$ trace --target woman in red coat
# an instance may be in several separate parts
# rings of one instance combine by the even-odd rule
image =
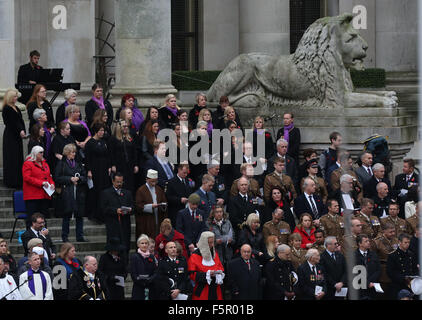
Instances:
[[[48,210],[51,197],[46,192],[43,187],[50,187],[51,192],[55,190],[55,185],[50,173],[50,169],[46,161],[43,157],[44,148],[38,146],[34,146],[31,151],[30,155],[26,159],[22,167],[23,181],[23,199],[24,199],[28,215],[27,220],[27,227],[31,224],[31,214],[38,212],[42,213],[44,216],[49,217]]]
[[[166,218],[162,222],[160,226],[160,232],[157,236],[155,240],[155,252],[158,252],[160,258],[163,258],[167,256],[167,254],[165,251],[165,247],[168,242],[177,242],[181,245],[182,249],[182,254],[187,260],[188,258],[186,247],[184,241],[184,235],[176,230],[172,227],[170,219]]]
[[[214,247],[214,232],[206,231],[201,234],[200,239],[197,244],[198,248],[191,255],[188,262],[188,270],[190,273],[191,280],[194,281],[194,287],[192,296],[192,300],[223,300],[221,285],[223,284],[224,275],[224,269],[218,256],[218,254]]]
[[[312,247],[312,246],[315,241],[315,227],[313,227],[312,222],[312,216],[308,213],[303,213],[300,217],[300,223],[298,224],[293,232],[295,233],[299,233],[301,235],[302,239],[301,247],[304,249],[308,249]]]

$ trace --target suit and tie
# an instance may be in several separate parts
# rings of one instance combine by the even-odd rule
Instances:
[[[318,219],[328,212],[326,206],[324,205],[321,197],[317,195],[309,195],[305,193],[295,199],[294,204],[294,211],[298,219],[302,213],[308,213],[312,215],[314,220]],[[312,199],[309,199],[309,196],[312,196]]]
[[[185,204],[181,203],[181,198],[187,198],[193,193],[193,189],[191,188],[191,184],[188,178],[182,179],[176,174],[173,178],[168,181],[167,188],[165,193],[168,201],[168,215],[171,221],[173,226],[175,226],[177,219],[177,213],[186,207],[186,202]]]
[[[375,289],[373,288],[368,289],[369,283],[379,283],[379,279],[381,275],[381,266],[378,258],[375,252],[367,249],[366,253],[362,253],[360,249],[355,250],[355,265],[361,265],[365,267],[367,274],[367,289],[359,289],[359,298],[363,300],[374,299],[376,294]]]
[[[356,169],[355,168],[355,172],[358,177],[358,179],[362,186],[366,184],[370,179],[373,175],[372,168],[368,167],[360,166]]]
[[[363,187],[364,195],[365,198],[369,198],[373,199],[377,194],[377,192],[376,187],[378,183],[382,182],[386,183],[388,187],[389,193],[391,196],[391,184],[388,178],[383,178],[379,180],[374,177],[376,176],[372,176],[368,181]]]
[[[191,213],[189,206],[182,210],[177,213],[177,217],[176,230],[183,234],[186,247],[187,249],[191,243],[195,245],[195,246],[200,237],[201,233],[208,230],[205,223],[204,213],[202,210],[198,209]]]
[[[346,287],[347,279],[347,274],[346,261],[344,256],[339,252],[330,252],[326,250],[321,254],[320,263],[323,268],[325,272],[327,285],[327,292],[326,299],[333,299],[335,295],[335,284],[341,282],[345,285],[343,286]]]
[[[228,262],[227,271],[227,276],[229,283],[233,300],[256,300],[261,299],[262,295],[261,278],[261,270],[258,261],[252,258],[246,261],[242,257],[238,257]]]

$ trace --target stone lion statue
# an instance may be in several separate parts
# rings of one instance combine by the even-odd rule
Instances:
[[[206,94],[209,101],[218,101],[221,95],[228,96],[232,105],[251,108],[284,106],[289,108],[296,107],[338,108],[345,107],[397,107],[397,97],[394,91],[355,92],[350,75],[349,69],[353,68],[359,70],[363,68],[363,60],[366,56],[367,44],[364,40],[352,26],[353,15],[347,13],[339,16],[321,18],[314,22],[305,32],[295,52],[287,56],[274,56],[263,53],[256,53],[242,54],[232,60],[219,76]]]

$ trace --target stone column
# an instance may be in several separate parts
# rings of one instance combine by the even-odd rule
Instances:
[[[367,68],[374,68],[376,65],[376,54],[377,50],[376,37],[376,10],[378,10],[378,7],[376,7],[376,0],[339,0],[339,14],[346,13],[356,13],[358,16],[355,17],[353,22],[355,27],[368,44],[367,56],[364,60],[364,66]],[[366,21],[362,21],[361,19],[365,19],[364,14],[366,13]]]
[[[289,0],[267,0],[264,2],[253,0],[241,0],[239,4],[239,20],[240,30],[239,43],[240,53],[261,52],[277,55],[290,53],[290,27]]]
[[[340,11],[339,6],[339,0],[326,0],[327,17],[328,16],[334,16],[338,15]]]
[[[89,92],[91,87],[95,80],[95,61],[93,57],[95,54],[95,0],[68,0],[64,1],[54,0],[48,0],[48,11],[49,15],[47,31],[48,37],[48,68],[63,68],[63,82],[81,82],[81,92]],[[57,8],[65,9],[60,14],[66,13],[66,26],[55,21],[58,17]]]
[[[203,58],[204,63],[203,70],[223,70],[231,60],[239,54],[239,0],[215,0],[211,1],[203,1]]]
[[[110,91],[113,97],[111,102],[115,108],[120,105],[121,96],[128,92],[138,97],[140,106],[162,105],[167,94],[178,92],[171,84],[171,11],[170,0],[115,0],[116,46],[116,86]]]
[[[383,68],[389,71],[417,71],[417,65],[418,21],[418,1],[410,0],[395,1],[393,0],[376,0],[376,42],[377,46],[376,59],[376,67]]]
[[[0,29],[0,71],[0,97],[2,97],[8,88],[13,88],[16,80],[14,67],[15,61],[15,41],[14,0],[0,0],[0,21],[2,21]]]

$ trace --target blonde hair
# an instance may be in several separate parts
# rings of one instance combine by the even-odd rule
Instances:
[[[255,126],[255,122],[259,119],[263,120],[262,121],[262,129],[266,128],[265,127],[265,121],[263,117],[261,116],[256,116],[254,119],[252,126],[252,130],[253,129],[257,128]]]
[[[68,144],[64,146],[63,151],[63,155],[66,156],[70,154],[70,152],[75,151],[75,153],[77,149],[75,145],[76,144]]]
[[[74,105],[68,105],[65,109],[65,117],[68,118],[69,118],[70,114],[75,112],[76,110],[79,111],[80,111],[80,108],[76,105],[72,104]]]
[[[228,113],[231,111],[235,112],[234,108],[231,106],[227,106],[224,111],[224,119],[227,120]]]
[[[276,245],[275,245],[278,241],[278,237],[274,235],[271,235],[267,237],[266,242],[266,246],[268,255],[272,257],[272,258],[275,257]]]
[[[198,121],[206,121],[204,120],[203,120],[204,114],[208,112],[211,115],[209,116],[212,117],[212,115],[211,111],[209,109],[205,108],[203,108],[199,113],[198,117]],[[211,117],[210,120],[211,122],[212,120],[212,119]]]
[[[260,219],[259,221],[259,217],[256,213],[252,213],[250,214],[249,214],[246,221],[245,220],[245,225],[248,225],[246,226],[251,227],[252,223],[257,221],[259,223]]]
[[[3,99],[3,107],[7,105],[10,105],[13,97],[16,95],[19,97],[20,95],[19,91],[16,89],[15,89],[11,88],[13,89],[8,89],[5,93]]]
[[[64,242],[60,248],[60,251],[58,255],[61,259],[65,259],[69,251],[73,248],[75,248],[75,247],[72,243],[68,242]]]
[[[8,243],[6,239],[2,238],[0,238],[0,244],[2,243],[6,243],[6,247],[7,249],[6,254],[10,254]]]
[[[112,129],[112,135],[117,139],[122,142],[125,137],[128,141],[131,137],[129,131],[124,135],[123,132],[123,125],[128,125],[126,121],[122,120],[117,121],[119,122],[113,124]]]
[[[171,230],[172,228],[171,220],[167,218],[165,218],[162,222],[160,226],[160,233],[164,233],[165,230]]]
[[[168,94],[165,98],[165,102],[163,106],[161,107],[166,107],[169,101],[169,100],[173,98],[177,100],[176,96],[173,94]],[[180,108],[176,103],[176,106],[177,110],[180,110]]]

